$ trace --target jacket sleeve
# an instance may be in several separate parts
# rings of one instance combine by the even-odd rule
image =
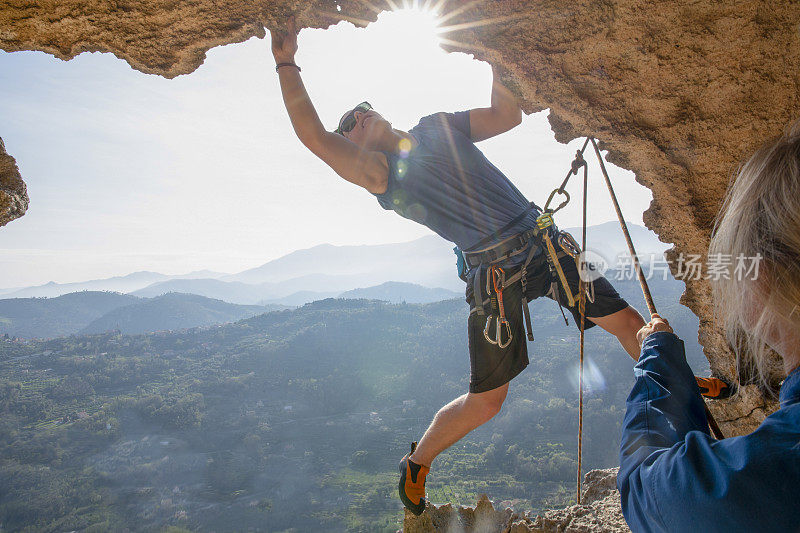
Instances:
[[[640,359],[635,367],[636,383],[628,399],[620,450],[620,469],[617,481],[624,515],[633,532],[652,531],[785,531],[800,532],[800,513],[796,512],[798,503],[797,488],[800,484],[800,404],[786,405],[765,419],[755,431],[747,435],[717,441],[709,435],[702,400],[691,370],[686,361],[682,341],[671,333],[659,332],[645,338]]]
[[[691,433],[694,440],[706,442],[703,447],[707,448],[712,439],[709,434],[702,400],[692,372],[686,361],[683,342],[672,333],[657,332],[645,338],[640,358],[634,369],[636,382],[627,402],[627,409],[623,424],[620,452],[620,468],[617,482],[624,514],[633,531],[653,531],[670,530],[659,506],[664,501],[654,491],[653,480],[668,471],[683,468],[683,462],[692,460],[690,456],[670,452],[681,445]],[[683,475],[685,483],[694,483]]]

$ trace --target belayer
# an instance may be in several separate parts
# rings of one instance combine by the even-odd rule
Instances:
[[[295,21],[289,18],[286,33],[272,32],[272,47],[284,102],[298,140],[342,177],[375,195],[381,206],[424,225],[462,250],[467,301],[470,305],[468,336],[471,372],[468,392],[441,408],[418,443],[400,462],[399,498],[412,513],[421,514],[425,507],[425,480],[431,464],[440,453],[499,412],[506,396],[509,382],[528,365],[526,331],[532,340],[526,302],[545,295],[569,308],[578,323],[578,306],[573,295],[578,294],[579,277],[574,256],[574,241],[552,225],[543,229],[536,224],[542,210],[528,201],[474,144],[510,130],[521,122],[522,111],[511,93],[494,78],[489,107],[453,113],[438,113],[423,118],[407,132],[396,129],[365,101],[344,113],[334,133],[325,130],[304,87],[299,66],[293,60],[298,47]],[[593,281],[593,295],[586,305],[586,328],[598,325],[615,336],[634,360],[640,354],[636,334],[645,322],[603,277]],[[560,251],[546,252],[541,244],[548,238]]]
[[[638,335],[643,342],[641,356],[635,367],[636,382],[628,399],[620,450],[620,468],[617,480],[624,515],[633,532],[756,532],[800,532],[800,364],[800,121],[781,136],[766,143],[743,165],[727,194],[711,240],[710,256],[761,258],[758,274],[740,278],[731,264],[724,275],[712,278],[714,305],[745,374],[759,376],[766,385],[785,376],[779,392],[779,408],[749,434],[717,441],[708,434],[702,397],[686,361],[683,344],[664,319],[656,315]]]

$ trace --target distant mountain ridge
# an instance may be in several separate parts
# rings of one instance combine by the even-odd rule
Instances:
[[[8,292],[0,289],[0,299],[17,298],[38,298],[42,297],[51,298],[66,294],[83,291],[106,291],[122,293],[129,293],[156,283],[172,279],[195,278],[215,278],[225,274],[206,270],[201,270],[179,275],[167,275],[155,272],[145,271],[140,271],[125,275],[102,279],[60,284],[52,281],[42,285],[13,289]]]
[[[75,333],[92,321],[117,308],[135,303],[141,299],[134,296],[110,292],[82,291],[51,298],[24,298],[0,299],[0,333],[26,338],[39,337],[55,337]]]
[[[97,333],[114,330],[132,334],[181,329],[232,322],[267,312],[286,309],[285,305],[260,305],[244,306],[191,294],[172,293],[153,298],[143,298],[111,292],[83,291],[52,298],[8,299],[0,301],[0,335],[7,334],[11,337],[34,338],[50,338],[81,333]]]
[[[96,319],[80,330],[80,334],[100,333],[116,329],[125,334],[138,334],[158,331],[175,330],[233,322],[270,311],[285,309],[285,306],[249,306],[233,304],[192,294],[170,293],[153,298],[140,300],[130,305],[117,308]]]
[[[428,303],[453,298],[458,294],[444,289],[432,289],[408,283],[390,282],[381,285],[343,292],[323,292],[301,291],[271,302],[262,302],[257,305],[240,305],[199,295],[173,292],[149,298],[109,292],[83,291],[52,298],[20,298],[0,300],[0,335],[7,334],[12,337],[33,338],[49,338],[74,334],[98,333],[116,330],[130,335],[157,331],[174,330],[233,322],[267,312],[285,309],[328,298],[383,300],[392,303]]]
[[[325,244],[302,250],[298,250],[253,269],[222,277],[222,281],[236,281],[253,284],[282,282],[300,277],[324,273],[331,276],[356,275],[372,279],[376,273],[382,273],[383,281],[396,280],[413,282],[408,273],[408,264],[416,264],[418,270],[439,273],[442,269],[442,263],[454,259],[451,244],[436,236],[431,235],[409,242],[377,245],[337,246]]]
[[[440,288],[429,288],[414,284],[398,282],[388,282],[377,286],[352,290],[342,293],[338,297],[344,299],[361,299],[380,300],[395,303],[428,303],[455,298],[463,296],[463,294]]]
[[[172,292],[190,293],[243,305],[256,305],[268,303],[282,303],[286,305],[299,305],[318,299],[337,295],[347,291],[377,286],[389,282],[409,283],[430,288],[439,288],[461,294],[464,285],[455,272],[456,259],[451,243],[433,235],[405,243],[353,246],[337,246],[326,244],[296,251],[252,269],[235,274],[223,274],[206,271],[170,276],[154,272],[138,272],[119,277],[68,284],[52,283],[0,293],[0,298],[56,296],[78,290],[110,290],[145,297],[153,297]],[[628,250],[617,222],[609,222],[587,228],[587,247],[602,254],[613,267],[618,255]],[[632,223],[629,228],[639,254],[646,265],[651,255],[659,257],[670,246],[660,242],[653,232]],[[566,228],[580,241],[581,228]]]

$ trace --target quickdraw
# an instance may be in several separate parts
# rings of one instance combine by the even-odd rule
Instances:
[[[575,300],[559,261],[558,256],[548,231],[543,231],[542,235],[549,258],[548,262],[551,270],[556,272],[560,281],[568,302],[569,307],[574,307]],[[537,218],[537,226],[542,230],[546,230],[554,225],[552,214],[556,211],[546,211]],[[568,201],[567,199],[559,208],[563,207]],[[551,194],[551,200],[553,195]]]
[[[486,324],[484,331],[484,338],[490,343],[505,349],[511,343],[513,336],[509,322],[506,317],[503,299],[503,290],[505,282],[505,271],[499,266],[495,265],[491,265],[487,273],[487,292],[490,296],[491,300],[492,314],[487,317]],[[489,334],[493,318],[496,312],[496,336],[493,340]],[[507,334],[507,338],[505,342],[502,341],[502,334],[504,328]]]

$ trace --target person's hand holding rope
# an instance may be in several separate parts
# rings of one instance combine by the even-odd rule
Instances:
[[[637,332],[637,338],[640,348],[645,338],[651,334],[656,332],[663,331],[673,333],[673,330],[666,319],[661,318],[659,314],[651,314],[651,320]]]

